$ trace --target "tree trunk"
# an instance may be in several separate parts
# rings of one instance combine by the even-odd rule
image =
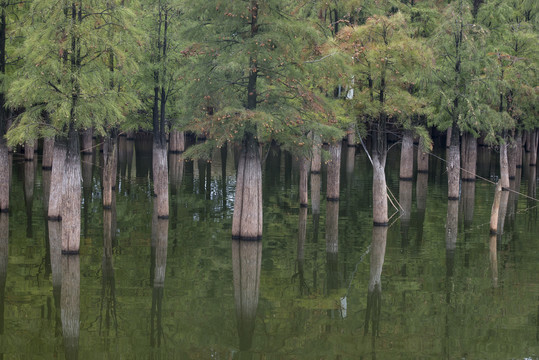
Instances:
[[[169,138],[169,151],[172,153],[176,154],[180,154],[184,152],[185,148],[185,136],[183,131],[173,130],[171,130]]]
[[[80,149],[78,132],[71,127],[69,134],[68,145],[65,160],[63,176],[63,186],[61,215],[62,223],[62,254],[78,254],[80,245],[81,215],[81,176]]]
[[[341,154],[341,148],[342,144],[341,140],[331,144],[329,148],[330,158],[327,167],[327,188],[326,193],[327,197],[327,201],[338,201],[340,196],[340,176]]]
[[[508,153],[508,146],[507,142],[504,141],[500,146],[500,178],[502,189],[508,189],[510,185],[509,180],[509,176]]]
[[[258,143],[251,134],[246,134],[240,156],[238,166],[232,228],[232,235],[234,239],[247,239],[256,240],[262,237],[263,216],[262,203],[262,180],[260,154]]]
[[[516,142],[514,138],[512,138],[508,144],[507,147],[508,172],[509,180],[514,180],[516,175],[517,163],[516,159],[517,155],[517,146]]]
[[[428,153],[423,150],[422,146],[418,146],[417,157],[417,172],[420,173],[428,173],[429,163],[429,157]]]
[[[477,156],[477,139],[471,134],[465,133],[462,138],[462,143],[461,150],[462,154],[461,158],[462,174],[462,181],[475,181],[476,172]]]
[[[460,170],[460,154],[459,137],[458,128],[455,122],[453,126],[450,146],[448,152],[447,166],[448,180],[448,200],[459,200]]]
[[[168,219],[169,215],[169,205],[168,182],[168,174],[167,153],[166,142],[154,138],[153,149],[153,170],[154,192],[156,196],[157,206],[158,219]]]
[[[321,168],[321,149],[322,143],[321,139],[319,135],[315,133],[313,133],[313,143],[312,152],[311,169],[311,173],[314,174],[320,174]]]
[[[381,161],[378,155],[373,154],[373,221],[375,226],[388,226],[388,215],[387,192],[384,165],[385,161]]]
[[[48,211],[48,220],[55,221],[60,221],[61,219],[62,200],[64,171],[67,149],[65,138],[57,138],[54,143],[53,164],[51,175],[51,184]]]
[[[305,207],[300,207],[299,212],[298,242],[297,247],[297,274],[299,277],[299,290],[301,295],[308,294],[308,289],[305,281],[304,274],[305,252],[305,247],[307,228],[307,217],[308,209]]]
[[[523,138],[522,133],[518,130],[516,137],[516,153],[515,157],[516,161],[516,167],[518,168],[522,168],[523,154]]]
[[[181,186],[183,176],[184,168],[184,161],[180,154],[171,153],[169,156],[170,183],[171,189],[171,194],[176,195],[179,190]]]
[[[89,128],[85,130],[84,129],[82,136],[82,149],[81,154],[84,155],[91,155],[93,152],[93,128]]]
[[[489,244],[489,259],[491,271],[492,283],[492,285],[495,289],[498,285],[498,274],[497,251],[497,236],[495,235],[490,235]]]
[[[152,219],[152,241],[151,245],[154,251],[154,261],[155,259],[153,274],[153,288],[158,287],[163,288],[165,279],[167,258],[168,236],[168,231],[169,219],[160,219],[158,215],[158,206],[154,206],[154,213]]]
[[[413,181],[413,133],[409,130],[405,130],[403,136],[401,149],[400,168],[400,180],[405,181]]]
[[[62,330],[64,341],[65,353],[65,359],[77,359],[78,355],[80,324],[80,262],[79,255],[62,255],[61,264],[62,262],[61,309]]]
[[[462,199],[461,201],[464,220],[464,228],[469,229],[473,221],[475,204],[475,182],[463,182],[462,187]]]
[[[425,218],[426,210],[427,195],[428,183],[428,173],[418,173],[416,183],[416,197],[417,219],[417,223],[416,227],[417,231],[417,245],[422,244],[423,238],[423,226]]]
[[[9,152],[5,142],[1,137],[0,140],[0,213],[6,213],[9,211],[10,179],[10,165]]]
[[[115,190],[117,169],[118,156],[117,145],[117,138],[114,134],[106,137],[104,142],[103,163],[104,163],[103,170],[103,209],[110,209],[112,204],[112,194]]]
[[[338,239],[339,241],[338,233],[339,201],[331,201],[326,203],[326,252],[332,254],[338,254]]]
[[[458,233],[458,207],[459,203],[458,200],[448,200],[447,214],[446,227],[446,257],[448,251],[450,254],[454,253],[456,246],[457,239]]]
[[[45,139],[44,137],[43,148],[42,169],[44,171],[51,171],[52,169],[53,158],[54,152],[54,137],[46,137]]]
[[[530,131],[530,166],[536,166],[537,162],[537,156],[539,140],[539,130],[534,130]]]
[[[7,269],[9,256],[9,215],[5,213],[0,213],[0,334],[4,334],[4,315],[5,293],[5,288],[7,276]]]
[[[24,150],[24,160],[27,161],[33,161],[34,159],[34,149],[35,149],[34,145],[34,141],[28,141],[25,143]]]
[[[493,235],[497,234],[498,230],[499,218],[499,211],[502,192],[502,188],[501,181],[498,181],[497,185],[496,183],[495,194],[494,199],[491,211],[490,224],[490,234]]]
[[[347,178],[350,179],[352,178],[355,166],[355,158],[356,150],[355,146],[351,146],[353,147],[348,147],[346,154],[346,168]]]
[[[355,123],[351,123],[348,127],[347,132],[347,143],[348,147],[355,147],[356,145],[356,128]]]
[[[240,351],[245,351],[251,349],[259,297],[260,277],[262,254],[262,242],[258,240],[252,241],[246,241],[239,239],[232,239],[232,260],[233,272],[234,294],[237,322],[237,326],[240,346]]]
[[[308,206],[308,180],[310,161],[307,157],[300,157],[300,169],[299,190],[300,206],[307,208]]]

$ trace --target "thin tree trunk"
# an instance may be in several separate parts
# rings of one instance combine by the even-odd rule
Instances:
[[[310,161],[307,157],[302,156],[300,160],[300,169],[299,190],[300,206],[307,208],[308,206],[308,180]]]
[[[475,181],[476,172],[477,156],[477,139],[471,134],[465,133],[462,138],[461,154],[462,178],[463,181]]]
[[[64,167],[63,180],[62,209],[61,208],[62,230],[62,254],[78,254],[80,245],[81,215],[81,170],[79,136],[77,131],[71,127],[69,134],[68,144]]]
[[[403,136],[401,149],[400,168],[400,180],[405,181],[413,181],[413,133],[409,130],[405,130]]]
[[[339,201],[331,201],[326,203],[326,252],[332,254],[338,254],[338,246],[339,242],[338,231],[339,205]]]
[[[356,130],[355,123],[351,123],[348,127],[347,132],[347,143],[348,147],[355,147],[356,145]]]
[[[509,180],[509,176],[508,153],[508,146],[507,142],[504,141],[500,146],[500,178],[502,189],[508,189],[510,185]]]
[[[117,145],[117,138],[114,134],[106,137],[104,144],[104,150],[103,155],[104,159],[103,174],[103,209],[110,209],[112,204],[112,194],[115,188],[116,181],[117,165],[118,158]]]
[[[153,169],[154,191],[156,195],[158,219],[168,219],[169,215],[169,205],[168,182],[168,173],[167,152],[166,143],[158,139],[154,139],[153,150]]]
[[[536,166],[537,162],[537,156],[539,140],[539,130],[534,130],[530,131],[530,166]]]
[[[9,210],[10,178],[10,165],[9,152],[5,142],[1,137],[0,140],[0,213],[7,213]]]
[[[61,219],[62,200],[64,171],[67,149],[65,138],[57,138],[54,144],[53,165],[51,173],[51,184],[48,211],[48,219],[52,221],[60,221]]]
[[[498,181],[497,185],[496,183],[495,194],[494,199],[491,211],[490,224],[490,234],[493,235],[497,234],[498,230],[499,216],[499,211],[502,192],[502,188],[501,181]]]
[[[4,334],[4,315],[5,293],[5,288],[7,276],[7,271],[9,255],[9,215],[5,213],[0,213],[0,334]]]
[[[456,247],[457,238],[458,234],[458,207],[459,203],[458,200],[448,200],[447,216],[446,223],[446,256],[448,252],[453,253]]]
[[[404,245],[408,245],[408,231],[410,226],[412,206],[412,191],[413,185],[412,181],[401,180],[399,183],[399,202],[401,206],[401,214],[400,219],[402,243]]]
[[[388,215],[387,192],[384,165],[385,161],[381,161],[378,155],[373,154],[373,221],[375,226],[388,226]]]
[[[469,229],[473,221],[475,205],[475,182],[463,182],[462,187],[462,209],[464,220],[464,228]]]
[[[26,212],[27,224],[27,229],[26,234],[27,238],[33,238],[32,226],[33,212],[34,187],[35,181],[35,164],[32,160],[31,162],[25,162],[24,171],[24,196]]]
[[[329,145],[330,159],[327,166],[327,188],[326,193],[328,201],[338,201],[340,197],[340,176],[341,154],[342,141],[338,141]]]
[[[260,154],[258,143],[250,134],[247,134],[244,140],[239,160],[238,167],[234,208],[232,228],[232,236],[236,239],[260,239],[262,235],[263,216],[262,209],[262,180]]]
[[[93,128],[89,128],[85,130],[84,129],[82,136],[82,152],[81,150],[82,155],[91,155],[93,152]]]
[[[300,293],[302,296],[309,292],[305,282],[304,275],[305,251],[305,247],[307,228],[307,217],[308,209],[305,207],[301,207],[299,210],[299,220],[298,233],[297,256],[297,273],[299,277]]]
[[[460,152],[458,127],[454,122],[452,131],[451,142],[448,152],[447,166],[448,180],[448,200],[459,200],[460,176]]]
[[[498,287],[498,273],[497,250],[497,236],[495,235],[490,235],[489,244],[489,259],[491,271],[492,285],[494,288]]]
[[[422,146],[419,146],[417,153],[417,172],[420,173],[428,173],[429,163],[429,157],[428,153],[424,151]]]
[[[508,145],[507,152],[508,166],[508,170],[509,180],[514,180],[516,175],[517,165],[517,144],[514,138],[512,138]]]
[[[378,336],[379,332],[379,324],[381,313],[381,295],[382,291],[381,276],[384,262],[388,227],[383,227],[373,226],[370,259],[370,269],[368,289],[367,306],[364,325],[364,332],[366,335],[369,331],[369,325],[371,325],[372,337]]]

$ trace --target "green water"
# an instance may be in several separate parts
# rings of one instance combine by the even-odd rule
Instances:
[[[372,169],[363,151],[349,157],[348,148],[343,146],[338,224],[327,223],[325,192],[325,168],[322,172],[320,216],[307,209],[305,238],[300,237],[299,177],[297,160],[284,152],[270,151],[263,165],[264,234],[261,242],[232,242],[230,234],[234,195],[234,156],[230,148],[224,164],[218,151],[211,163],[183,163],[182,176],[171,175],[170,219],[167,232],[159,231],[157,219],[152,220],[151,157],[147,145],[137,141],[133,156],[120,149],[116,205],[112,213],[112,234],[108,242],[100,194],[99,152],[85,159],[87,173],[83,209],[81,251],[74,273],[64,273],[64,296],[75,294],[79,302],[78,339],[69,340],[61,312],[62,292],[53,289],[54,258],[52,265],[43,206],[43,173],[40,162],[36,163],[32,202],[25,200],[24,178],[31,170],[20,157],[14,154],[9,223],[9,255],[2,251],[0,277],[2,313],[0,351],[6,359],[48,358],[115,359],[124,358],[235,359],[539,359],[539,223],[536,203],[525,198],[510,197],[504,233],[491,248],[488,225],[495,186],[483,180],[473,184],[475,195],[470,201],[470,188],[464,188],[458,209],[458,232],[454,248],[446,235],[447,201],[447,179],[442,161],[431,158],[427,186],[417,186],[417,175],[411,185],[398,183],[398,147],[392,147],[386,168],[389,188],[403,207],[411,206],[409,219],[393,217],[387,233],[385,252],[379,252],[383,239],[372,227]],[[495,153],[480,147],[478,174],[491,180],[497,172]],[[528,194],[530,168],[524,167],[519,191]],[[380,288],[369,295],[369,283],[381,269]],[[337,252],[326,252],[326,238],[339,240]],[[0,239],[7,239],[4,215]],[[412,188],[407,202],[405,188]]]

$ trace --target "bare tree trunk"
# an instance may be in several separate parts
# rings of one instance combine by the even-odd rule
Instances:
[[[462,174],[462,181],[475,181],[476,172],[477,156],[477,139],[471,134],[465,133],[462,138],[462,143],[461,150],[462,154],[461,158]]]
[[[154,191],[156,195],[158,219],[168,219],[169,215],[169,205],[168,182],[168,173],[167,152],[166,143],[158,139],[154,139],[153,150],[153,169]]]
[[[449,254],[452,260],[456,245],[458,233],[458,207],[459,203],[458,200],[448,200],[447,216],[446,225],[446,258]],[[452,268],[452,264],[450,268]],[[452,270],[450,271],[452,274]]]
[[[81,176],[80,149],[78,132],[72,127],[69,132],[68,146],[64,165],[65,169],[63,176],[63,187],[61,215],[62,223],[62,254],[78,254],[80,245],[81,215]]]
[[[24,149],[25,153],[24,154],[24,160],[27,161],[32,161],[34,160],[34,156],[35,142],[33,141],[27,141],[25,144]]]
[[[106,137],[104,141],[103,164],[104,162],[103,171],[103,209],[110,209],[112,204],[112,194],[115,188],[116,183],[117,165],[118,160],[117,143],[117,138],[114,134]]]
[[[260,239],[262,235],[263,218],[262,203],[262,180],[260,154],[258,143],[250,134],[247,134],[243,142],[241,153],[239,159],[237,175],[235,199],[232,228],[232,235],[234,239]]]
[[[522,168],[523,154],[523,136],[521,132],[522,131],[518,131],[516,137],[516,153],[515,157],[516,161],[516,167],[518,168]]]
[[[257,240],[253,241],[233,240],[232,241],[232,260],[233,272],[234,294],[237,322],[237,326],[240,346],[240,351],[245,351],[251,349],[259,297],[260,277],[262,254],[262,242]]]
[[[32,228],[33,212],[34,187],[35,181],[35,162],[31,161],[26,161],[24,168],[24,196],[26,212],[27,224],[27,229],[26,234],[27,238],[32,238],[33,236]]]
[[[338,201],[340,196],[340,176],[341,154],[342,141],[338,141],[331,144],[329,148],[330,158],[328,163],[327,178],[327,188],[326,193],[328,201]]]
[[[348,127],[347,132],[347,143],[348,147],[355,147],[356,145],[356,128],[355,123],[351,123]]]
[[[162,313],[162,304],[164,292],[164,285],[166,270],[168,239],[168,230],[169,220],[158,217],[158,204],[154,204],[154,209],[152,219],[152,244],[151,283],[153,288],[152,295],[151,324],[151,346],[160,346],[163,338]]]
[[[451,142],[448,152],[447,166],[448,180],[448,200],[459,200],[460,170],[460,152],[458,127],[454,122],[452,131]]]
[[[81,154],[84,155],[91,155],[93,152],[93,128],[89,128],[85,130],[84,129],[82,136],[82,149]]]
[[[498,181],[497,185],[496,183],[495,194],[494,199],[491,211],[490,224],[490,234],[493,235],[497,234],[498,230],[499,216],[499,211],[502,192],[502,188],[501,181]]]
[[[47,137],[45,138],[44,139],[43,148],[42,169],[42,170],[47,171],[51,171],[52,169],[53,158],[54,152],[54,137]]]
[[[386,161],[382,161],[377,154],[373,154],[373,221],[375,226],[388,226],[388,213],[387,194],[387,190],[384,166]]]
[[[0,138],[0,213],[7,213],[9,210],[10,176],[10,165],[9,152],[6,144],[4,139]]]
[[[48,210],[48,220],[55,221],[60,221],[61,219],[62,200],[64,171],[67,150],[66,139],[64,138],[57,138],[54,144],[53,165],[51,173],[51,181],[50,196]]]
[[[495,289],[498,285],[498,274],[497,251],[497,236],[495,235],[490,235],[489,244],[489,257],[491,272],[492,281],[492,285]]]
[[[80,262],[79,255],[62,255],[62,275],[61,298],[61,314],[63,338],[64,338],[65,356],[66,359],[77,359],[78,355],[80,324]]]
[[[510,187],[509,180],[509,176],[508,153],[508,147],[507,142],[503,142],[500,146],[500,178],[502,189],[506,189]]]
[[[413,181],[413,133],[409,130],[405,130],[403,136],[401,149],[400,168],[400,180],[405,181]]]
[[[424,147],[423,141],[424,140],[420,139],[417,154],[417,172],[420,173],[428,173],[429,165],[429,156]]]
[[[450,126],[447,130],[446,135],[446,148],[449,148],[451,144],[451,140],[453,131],[454,129],[451,127]]]
[[[308,177],[309,173],[310,161],[307,157],[302,156],[300,160],[300,169],[299,190],[300,206],[307,208],[308,206]]]
[[[332,254],[338,254],[338,239],[339,241],[338,232],[339,201],[332,201],[326,203],[326,252]]]
[[[399,202],[401,206],[401,214],[400,219],[402,242],[405,246],[408,242],[408,231],[410,226],[412,206],[412,189],[413,185],[412,181],[400,180],[399,183]]]
[[[530,131],[530,166],[536,166],[537,162],[537,156],[539,140],[539,130],[534,130]]]
[[[169,138],[170,138],[169,143],[169,151],[172,153],[176,154],[180,154],[184,152],[185,148],[185,135],[183,131],[173,130],[171,130]]]
[[[320,174],[321,168],[321,150],[322,142],[319,134],[313,133],[313,141],[311,169],[311,173],[314,174]]]

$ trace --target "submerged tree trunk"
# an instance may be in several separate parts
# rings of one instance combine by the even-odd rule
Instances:
[[[371,325],[372,337],[378,336],[379,332],[379,324],[381,313],[381,295],[382,291],[381,276],[384,262],[388,227],[384,227],[374,226],[372,233],[371,251],[370,258],[370,268],[367,303],[366,318],[364,324],[364,333],[367,334],[369,330],[369,325]]]
[[[498,230],[499,218],[499,213],[502,189],[501,181],[498,181],[497,185],[496,183],[495,194],[494,199],[491,211],[490,224],[490,234],[493,235],[497,234]]]
[[[375,226],[388,226],[388,213],[387,194],[387,190],[384,166],[385,168],[385,159],[381,160],[379,156],[375,155],[373,157],[373,221]]]
[[[460,155],[459,134],[458,127],[455,121],[451,133],[451,141],[448,152],[447,164],[448,182],[448,200],[459,200],[460,176]]]
[[[537,156],[539,140],[539,130],[531,130],[529,134],[530,144],[530,166],[536,166],[537,162]]]
[[[356,128],[355,123],[351,123],[348,127],[347,132],[347,146],[350,147],[355,147],[356,145]]]
[[[60,221],[61,219],[62,200],[64,171],[67,150],[66,139],[64,138],[57,138],[54,143],[53,164],[51,175],[51,182],[48,212],[48,219],[54,221]]]
[[[91,155],[93,152],[93,128],[89,128],[85,130],[84,129],[82,136],[82,152],[81,150],[82,155]]]
[[[167,151],[166,143],[163,139],[155,138],[154,136],[153,151],[153,170],[154,192],[156,196],[158,218],[163,219],[168,219],[169,215],[169,204],[168,181],[168,174]]]
[[[34,154],[35,144],[33,140],[32,141],[28,141],[25,143],[24,150],[24,160],[27,161],[33,161],[34,159]]]
[[[464,228],[469,229],[473,221],[474,216],[475,202],[475,182],[463,182],[462,187],[462,195],[461,199],[462,209],[464,220]]]
[[[308,180],[310,161],[307,157],[300,157],[300,170],[299,189],[299,193],[300,207],[308,208]]]
[[[403,136],[401,149],[400,166],[400,180],[405,181],[413,181],[413,133],[409,130],[405,130]]]
[[[510,185],[509,182],[509,176],[508,153],[508,146],[507,142],[504,141],[500,146],[500,180],[502,188],[503,189],[508,189]]]
[[[61,312],[62,330],[64,341],[65,353],[65,359],[78,359],[80,323],[80,262],[79,255],[62,255],[61,261],[62,273],[61,298]]]
[[[475,181],[476,172],[477,156],[477,139],[471,134],[465,133],[462,138],[462,143],[461,150],[462,154],[461,158],[462,174],[462,181]]]
[[[422,147],[423,146],[419,146],[417,154],[417,172],[420,173],[428,173],[429,163],[429,156],[427,152],[426,153]]]
[[[417,246],[421,245],[423,240],[423,230],[426,211],[427,196],[428,182],[428,173],[418,173],[416,183],[416,197],[417,219],[417,226],[416,224],[417,232]]]
[[[253,241],[237,239],[232,239],[232,260],[233,272],[234,294],[239,342],[240,351],[246,351],[251,348],[259,297],[260,277],[262,254],[262,242],[258,240]]]
[[[45,139],[44,137],[43,148],[42,169],[42,170],[46,171],[50,171],[52,170],[52,166],[54,153],[54,137],[46,137]]]
[[[9,195],[10,191],[9,187],[10,183],[10,172],[9,151],[4,139],[0,137],[0,213],[7,213],[9,210]]]
[[[248,133],[244,139],[238,165],[232,229],[232,235],[234,239],[260,239],[262,236],[263,214],[262,207],[262,181],[260,151],[257,141]]]
[[[326,193],[328,201],[338,201],[340,196],[340,176],[341,154],[342,141],[337,141],[329,146],[330,159],[328,163],[327,170],[327,189]]]
[[[408,245],[408,231],[410,226],[412,206],[412,191],[413,185],[412,181],[400,180],[399,185],[399,202],[401,206],[401,213],[400,219],[402,243],[404,245]]]
[[[31,162],[25,162],[24,169],[24,196],[26,212],[27,225],[27,229],[26,233],[28,239],[33,237],[32,231],[33,207],[34,192],[35,176],[35,164],[32,160]]]
[[[5,213],[0,213],[0,334],[4,334],[4,314],[5,294],[5,290],[7,275],[7,269],[9,256],[9,215]]]
[[[81,215],[81,171],[79,137],[78,132],[72,127],[69,132],[68,145],[65,160],[63,176],[62,205],[61,213],[62,225],[62,253],[67,254],[78,254],[80,245]]]

